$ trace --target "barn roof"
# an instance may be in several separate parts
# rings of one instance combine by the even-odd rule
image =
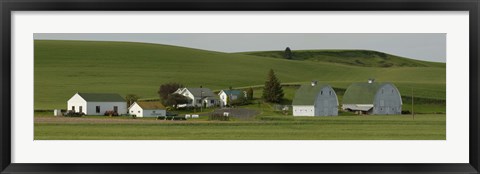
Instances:
[[[314,87],[310,84],[305,84],[303,85],[296,91],[295,96],[293,100],[292,105],[314,105],[316,97],[321,90],[323,88],[326,86],[330,86],[327,84],[321,84],[317,83]]]
[[[137,101],[139,102],[135,102],[143,109],[146,110],[161,109],[165,109],[165,106],[160,103],[161,102],[155,101]]]
[[[125,99],[121,96],[119,94],[113,93],[76,93],[79,95],[85,100],[87,101],[100,102],[125,102]]]
[[[347,104],[372,104],[374,103],[374,99],[377,92],[381,87],[391,83],[380,83],[376,82],[370,83],[366,82],[363,82],[359,83],[354,83],[349,86],[344,94],[342,103]]]
[[[208,88],[187,88],[187,90],[191,92],[195,97],[200,97],[217,96]]]

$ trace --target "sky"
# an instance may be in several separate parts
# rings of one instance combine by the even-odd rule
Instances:
[[[286,47],[290,47],[292,51],[298,50],[315,49],[362,49],[379,51],[413,59],[440,62],[446,62],[446,33],[34,33],[34,40],[78,40],[101,41],[119,41],[138,42],[153,43],[171,45],[229,53],[234,52],[277,50],[285,50]]]

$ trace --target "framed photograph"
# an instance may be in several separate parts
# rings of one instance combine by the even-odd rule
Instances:
[[[303,2],[262,0],[253,2],[231,1],[188,1],[175,2],[158,0],[137,2],[112,0],[76,1],[2,1],[1,115],[0,164],[2,173],[52,173],[122,172],[141,173],[212,173],[304,173],[308,172],[347,173],[479,173],[478,71],[478,33],[479,1],[436,0],[432,1],[342,1],[316,0]]]

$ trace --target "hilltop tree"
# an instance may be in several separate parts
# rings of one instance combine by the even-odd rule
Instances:
[[[161,85],[158,92],[160,99],[162,102],[162,104],[166,105],[167,98],[170,97],[168,96],[177,90],[177,89],[185,87],[183,85],[179,83],[172,82],[170,83],[166,83]]]
[[[247,91],[246,94],[247,92],[247,99],[249,100],[253,100],[253,88],[250,87]]]
[[[127,106],[129,107],[130,106],[139,99],[139,96],[138,96],[134,94],[127,94],[125,98],[127,102]]]
[[[168,95],[165,101],[164,100],[165,105],[170,106],[174,106],[176,109],[179,104],[185,104],[189,103],[189,99],[186,97],[180,94],[172,94]]]
[[[284,52],[284,57],[287,59],[292,59],[293,57],[293,55],[291,49],[288,47],[287,46]]]
[[[280,82],[271,68],[268,74],[267,80],[264,87],[262,97],[264,100],[268,102],[279,103],[282,99],[284,95],[282,87]]]

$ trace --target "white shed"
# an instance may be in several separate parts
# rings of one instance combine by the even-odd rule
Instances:
[[[136,115],[136,117],[151,117],[166,116],[166,108],[159,102],[155,102],[151,101],[149,102],[146,101],[142,102],[136,102],[129,107],[129,114],[132,115]]]
[[[218,93],[220,100],[220,104],[222,107],[226,106],[230,104],[229,102],[230,102],[239,98],[242,96],[246,98],[247,98],[246,93],[245,91],[237,90],[222,90]]]
[[[120,114],[127,114],[127,105],[125,99],[118,94],[110,93],[77,93],[71,97],[67,102],[67,110],[79,113],[83,113],[86,115],[103,115],[107,111],[114,111]]]

